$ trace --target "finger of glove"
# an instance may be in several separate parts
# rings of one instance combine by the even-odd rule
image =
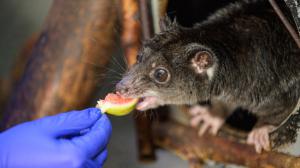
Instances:
[[[84,164],[84,165],[80,167],[84,168],[103,168],[98,166],[97,166],[95,162],[94,161],[90,159],[91,160],[87,160]]]
[[[94,162],[97,166],[98,167],[102,167],[104,164],[107,158],[108,154],[108,152],[106,148],[104,151],[99,154],[99,155],[95,157]]]
[[[52,136],[56,137],[65,136],[72,134],[79,134],[81,130],[83,130],[92,127],[95,123],[101,116],[102,114],[99,109],[95,108],[89,108],[79,111],[73,111],[60,114],[53,116],[43,118],[37,121],[38,126],[44,131]]]
[[[112,130],[110,121],[109,120],[106,115],[103,115],[85,135],[77,137],[72,138],[71,140],[76,146],[82,150],[83,150],[87,157],[91,158],[104,149],[108,143],[111,133]]]

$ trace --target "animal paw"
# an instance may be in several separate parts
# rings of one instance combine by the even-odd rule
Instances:
[[[271,149],[269,137],[269,133],[273,131],[275,127],[271,125],[267,125],[257,128],[253,129],[249,134],[247,139],[247,143],[251,145],[254,145],[255,149],[257,153],[261,153],[263,149],[267,151],[269,151]]]
[[[192,117],[190,123],[193,127],[197,127],[200,125],[199,134],[200,136],[204,134],[204,133],[208,131],[215,136],[223,124],[225,120],[222,118],[214,116],[211,114],[209,108],[204,106],[196,105],[192,107],[191,107],[189,111],[189,112]],[[199,124],[201,123],[201,125]]]

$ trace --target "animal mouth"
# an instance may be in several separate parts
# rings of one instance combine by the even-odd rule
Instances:
[[[158,98],[154,96],[146,96],[148,97],[144,97],[140,98],[140,100],[137,105],[136,108],[137,110],[144,111],[148,109],[150,109],[158,107],[160,105],[159,101],[160,102]]]
[[[123,97],[134,98],[138,98],[139,100],[139,101],[136,106],[136,109],[141,111],[145,111],[146,110],[155,108],[161,105],[163,105],[162,101],[158,98],[160,97],[150,95],[146,95],[134,93],[128,93],[130,92],[123,93],[117,92],[117,94],[119,94],[123,96]]]

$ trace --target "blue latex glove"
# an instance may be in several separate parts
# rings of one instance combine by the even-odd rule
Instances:
[[[111,125],[109,120],[106,115],[102,115],[100,111],[95,108],[92,108],[80,111],[74,111],[53,116],[42,118],[31,122],[27,122],[16,126],[0,134],[0,167],[3,168],[79,168],[83,167],[92,168],[101,168],[107,156],[106,146],[109,140],[111,132]]]

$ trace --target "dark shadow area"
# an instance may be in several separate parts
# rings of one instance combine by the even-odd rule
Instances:
[[[213,14],[216,10],[221,8],[227,5],[232,2],[235,2],[235,0],[191,0],[187,1],[179,0],[170,0],[168,5],[167,12],[168,16],[172,19],[176,18],[180,25],[187,27],[191,27],[192,26],[196,23],[198,23],[206,19],[209,15]]]

